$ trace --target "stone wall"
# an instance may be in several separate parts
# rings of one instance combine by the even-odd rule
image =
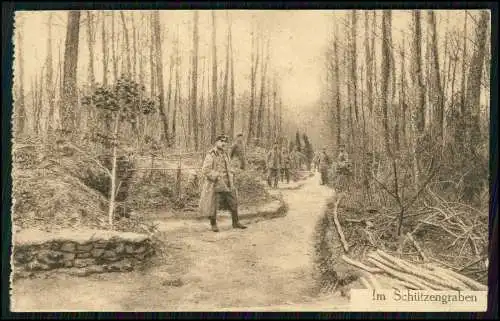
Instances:
[[[64,272],[75,275],[83,276],[95,273],[122,271],[130,271],[141,267],[154,253],[154,247],[148,235],[126,232],[95,230],[61,230],[57,232],[48,232],[37,230],[23,230],[14,234],[14,244],[12,254],[12,262],[14,277],[28,277],[45,271]]]

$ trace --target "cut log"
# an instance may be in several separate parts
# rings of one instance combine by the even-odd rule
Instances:
[[[406,272],[416,276],[430,283],[439,287],[443,287],[445,289],[463,290],[459,285],[453,283],[446,280],[441,279],[431,274],[431,271],[427,271],[422,268],[404,261],[398,258],[392,256],[382,251],[377,250],[377,254],[389,261],[397,265],[402,268],[403,272]]]
[[[414,286],[418,289],[427,290],[431,290],[433,289],[425,285],[411,275],[404,273],[398,271],[386,266],[378,261],[371,257],[367,259],[373,264],[383,270],[389,275],[394,277],[398,279],[409,283]]]
[[[344,235],[340,224],[338,219],[337,208],[338,210],[338,205],[340,202],[341,198],[339,197],[337,201],[335,202],[335,206],[333,212],[333,217],[336,228],[343,246],[344,250],[347,253],[349,251],[349,247],[346,240]]]
[[[420,284],[432,290],[446,290],[450,289],[439,284],[435,284],[434,282],[430,282],[422,278],[415,274],[410,270],[410,271],[403,269],[399,266],[394,266],[394,263],[390,262],[383,258],[379,255],[375,253],[374,255],[373,252],[369,258],[397,272],[410,276]]]
[[[354,266],[371,273],[379,273],[383,272],[381,269],[370,267],[358,261],[351,259],[345,255],[341,255],[343,256],[341,258],[347,263]]]
[[[465,276],[450,270],[447,270],[433,265],[433,269],[440,272],[450,276],[461,281],[470,287],[474,290],[482,291],[486,291],[488,290],[488,286],[482,284],[476,281]]]
[[[434,269],[431,273],[437,277],[441,278],[455,284],[460,287],[464,290],[472,290],[470,286],[469,286],[463,282],[455,278],[450,275],[446,274],[441,271],[435,270]]]

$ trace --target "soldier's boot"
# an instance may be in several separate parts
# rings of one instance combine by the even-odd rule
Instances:
[[[232,214],[232,227],[234,228],[245,229],[248,227],[243,225],[239,222],[238,212],[237,214],[237,212]]]
[[[210,218],[210,222],[212,231],[215,232],[219,232],[218,225],[217,227],[216,219],[214,218]]]

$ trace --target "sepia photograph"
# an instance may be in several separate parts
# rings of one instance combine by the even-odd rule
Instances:
[[[489,256],[491,9],[349,10],[94,10],[14,11],[12,79],[12,247],[10,253],[10,310],[14,312],[68,312],[333,311],[478,312],[487,310]]]

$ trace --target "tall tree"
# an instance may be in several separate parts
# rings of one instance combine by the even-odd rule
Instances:
[[[224,73],[223,91],[221,111],[220,116],[220,120],[221,132],[225,132],[226,111],[227,105],[228,89],[228,85],[229,77],[228,79],[230,61],[229,38],[229,28],[227,33],[226,52],[226,61]],[[228,13],[226,10],[226,18]]]
[[[167,116],[165,113],[165,96],[163,83],[163,79],[162,46],[160,34],[161,34],[161,29],[159,16],[159,12],[160,11],[156,10],[153,17],[154,25],[155,44],[156,60],[156,70],[157,80],[159,95],[159,113],[163,126],[163,138],[167,146],[170,146],[168,128],[168,121]],[[130,62],[129,60],[127,66],[130,67]],[[129,77],[131,72],[128,72]],[[124,20],[123,16],[122,18],[123,22]]]
[[[95,88],[95,83],[94,60],[94,55],[95,35],[94,24],[93,19],[94,17],[91,11],[86,11],[87,15],[87,37],[89,54],[88,76],[91,92],[93,92]]]
[[[249,108],[250,110],[248,128],[247,140],[249,141],[253,138],[254,128],[254,119],[255,99],[256,77],[256,72],[259,64],[259,60],[258,47],[256,50],[255,43],[255,30],[254,25],[255,21],[253,19],[252,24],[253,29],[251,35],[251,71],[250,75],[251,89],[250,104]]]
[[[384,10],[382,17],[382,39],[384,39],[382,43],[382,60],[381,64],[382,72],[381,94],[382,92],[381,102],[381,106],[383,114],[383,119],[382,119],[384,131],[384,140],[386,152],[390,155],[392,154],[390,146],[389,132],[388,115],[388,86],[390,70],[390,45],[388,40],[390,39],[389,32],[389,21],[391,18],[391,12],[388,10]]]
[[[366,78],[367,96],[368,94],[367,100],[368,108],[371,114],[373,107],[373,88],[372,83],[373,57],[370,45],[369,34],[370,34],[369,29],[369,11],[365,11],[365,22],[364,26],[365,30],[365,54],[366,74]]]
[[[352,95],[353,102],[356,120],[357,124],[359,121],[359,115],[357,99],[357,90],[358,92],[357,85],[357,45],[356,47],[357,39],[356,27],[357,25],[357,19],[356,10],[352,10],[351,15],[351,72],[351,76],[353,89],[351,93]]]
[[[466,106],[467,123],[466,123],[468,146],[473,153],[477,153],[476,151],[481,143],[480,108],[481,83],[486,47],[487,31],[488,27],[489,15],[488,11],[482,10],[479,15],[476,30],[475,47],[471,58],[467,83]]]
[[[175,67],[176,71],[175,80],[174,107],[172,119],[172,129],[173,143],[176,144],[177,142],[177,111],[179,107],[180,101],[180,71],[179,36],[179,25],[177,25],[177,28],[175,40]]]
[[[106,24],[106,12],[103,11],[102,14],[102,25],[101,23],[102,28],[101,32],[102,48],[102,52],[103,60],[102,58],[103,68],[103,86],[107,86],[108,84],[108,49],[107,45]]]
[[[231,77],[231,93],[230,120],[230,131],[231,137],[234,137],[235,133],[235,128],[234,130],[235,124],[235,93],[234,72],[234,59],[233,55],[232,38],[232,21],[229,21],[229,35],[230,65],[231,71],[230,69]]]
[[[437,136],[439,145],[442,143],[443,135],[444,107],[444,95],[441,80],[439,61],[438,45],[435,14],[432,10],[428,12],[428,24],[430,28],[430,32],[431,42],[430,46],[431,48],[430,52],[431,60],[431,74],[430,81],[431,79],[430,93],[434,118],[433,120],[434,128],[433,132]]]
[[[48,26],[47,49],[47,54],[45,66],[46,70],[45,82],[45,86],[48,108],[44,109],[48,111],[48,116],[44,117],[45,121],[45,126],[44,130],[45,134],[53,130],[53,125],[55,97],[53,69],[52,43],[52,25],[53,13],[49,13],[48,20]]]
[[[18,138],[24,134],[25,126],[27,121],[26,117],[26,113],[24,97],[24,70],[23,47],[23,40],[22,27],[23,23],[18,20],[20,20],[19,15],[16,19],[16,26],[17,42],[16,49],[17,47],[16,59],[18,63],[19,72],[17,80],[18,86],[18,91],[16,99],[16,104],[15,131],[15,137]]]
[[[124,35],[125,42],[126,60],[126,70],[124,73],[126,76],[130,78],[131,76],[132,67],[131,62],[131,54],[129,38],[129,34],[128,30],[127,25],[123,11],[120,11],[120,13],[122,24]],[[154,18],[154,21],[156,21],[156,13]]]
[[[150,26],[149,32],[150,30],[150,42],[149,46],[150,52],[149,50],[150,60],[150,78],[151,96],[152,98],[156,97],[156,91],[157,87],[156,82],[156,78],[155,53],[155,41],[154,34],[155,36],[154,29],[154,14],[155,13],[151,12],[150,22],[149,26]]]
[[[212,14],[212,95],[211,118],[211,143],[215,142],[215,140],[217,133],[217,124],[218,102],[217,69],[217,62],[216,39],[216,19],[215,12],[213,9]]]
[[[269,61],[269,38],[267,41],[267,49],[266,58],[262,65],[261,70],[261,82],[259,106],[258,110],[257,119],[257,137],[260,143],[263,139],[263,129],[264,119],[263,121],[264,113],[264,105],[265,91],[266,77],[267,69]],[[264,56],[263,52],[264,50],[264,46],[262,46],[262,56],[264,60]]]
[[[406,79],[405,56],[405,43],[403,39],[403,43],[401,47],[400,54],[401,58],[400,81],[400,104],[402,107],[401,131],[401,135],[403,139],[403,143],[405,147],[407,147],[406,120],[407,111],[406,94]]]
[[[78,52],[79,39],[80,21],[80,11],[70,11],[68,14],[68,20],[65,45],[64,64],[63,85],[61,90],[62,104],[62,126],[63,130],[71,132],[75,129],[75,109],[78,103],[77,90],[77,74]]]
[[[137,49],[137,41],[138,43],[137,35],[136,20],[134,14],[132,13],[131,25],[133,38],[133,50],[132,69],[132,75],[135,82],[137,78],[137,58],[138,54]]]
[[[191,95],[191,114],[193,126],[194,134],[194,146],[196,151],[198,151],[199,138],[198,135],[198,128],[197,97],[197,82],[198,74],[197,76],[198,56],[199,37],[198,32],[198,22],[199,20],[198,11],[194,11],[193,30],[193,44],[192,69],[192,73],[191,80],[192,84]]]
[[[116,48],[118,42],[116,38],[115,25],[115,12],[111,11],[112,24],[111,37],[112,58],[113,74],[113,75],[115,83],[118,79],[118,59],[117,55]]]
[[[334,41],[334,47],[335,65],[334,69],[335,79],[334,78],[336,88],[335,89],[335,98],[334,96],[335,101],[336,113],[335,111],[336,117],[336,139],[337,145],[341,143],[341,116],[340,95],[340,91],[339,60],[339,56],[337,40],[336,38]]]
[[[424,132],[425,124],[425,89],[423,80],[422,59],[422,41],[421,18],[420,11],[415,10],[412,17],[413,25],[411,68],[411,76],[413,91],[413,95],[414,104],[412,107],[412,131],[413,133],[412,146],[413,166],[415,182],[415,189],[418,186],[420,173],[418,161],[418,152],[417,147]]]

